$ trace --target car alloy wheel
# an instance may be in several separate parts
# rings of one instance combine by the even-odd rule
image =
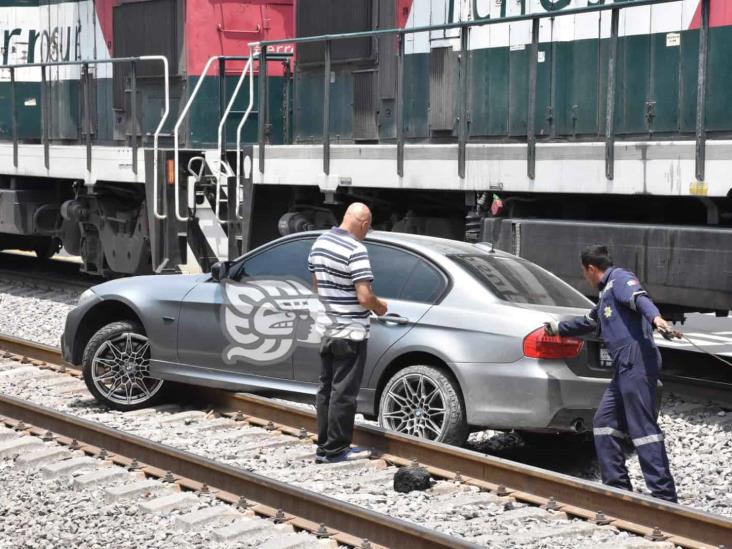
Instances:
[[[152,378],[149,373],[150,349],[150,344],[146,336],[132,332],[124,332],[103,342],[96,351],[92,360],[91,376],[94,385],[104,399],[108,401],[129,406],[143,403],[152,399],[159,391],[163,384],[163,380]]]
[[[413,373],[402,377],[391,386],[386,394],[385,407],[382,416],[386,428],[399,432],[431,440],[439,439],[444,431],[446,415],[445,396],[440,387],[431,379],[423,374]]]

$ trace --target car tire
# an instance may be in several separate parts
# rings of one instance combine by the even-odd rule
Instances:
[[[82,362],[83,378],[91,394],[100,402],[115,410],[128,411],[151,406],[163,400],[167,383],[149,376],[149,362],[150,352],[149,343],[143,329],[138,323],[127,321],[119,321],[104,326],[93,335],[85,347]]]
[[[387,382],[381,395],[378,416],[379,423],[383,428],[447,444],[459,446],[464,444],[469,433],[464,402],[459,386],[452,376],[433,366],[423,365],[413,365],[398,371]]]

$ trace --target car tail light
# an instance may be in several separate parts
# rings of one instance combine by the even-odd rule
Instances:
[[[576,358],[580,353],[583,346],[583,341],[579,339],[570,337],[552,336],[547,335],[543,327],[532,332],[525,337],[523,344],[523,351],[525,356],[532,358],[554,359],[567,358]]]

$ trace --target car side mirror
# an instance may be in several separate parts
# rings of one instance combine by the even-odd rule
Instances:
[[[222,262],[217,262],[212,265],[211,270],[212,280],[219,282],[226,278],[229,274],[232,263],[231,261],[220,261]]]

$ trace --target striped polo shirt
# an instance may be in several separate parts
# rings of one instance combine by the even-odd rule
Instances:
[[[313,244],[308,259],[308,268],[316,277],[319,297],[327,311],[327,316],[331,324],[323,327],[325,334],[331,337],[341,337],[359,340],[368,338],[370,322],[369,318],[370,312],[359,304],[355,287],[356,282],[374,280],[366,247],[349,232],[338,227],[334,227],[329,231],[321,235]]]

